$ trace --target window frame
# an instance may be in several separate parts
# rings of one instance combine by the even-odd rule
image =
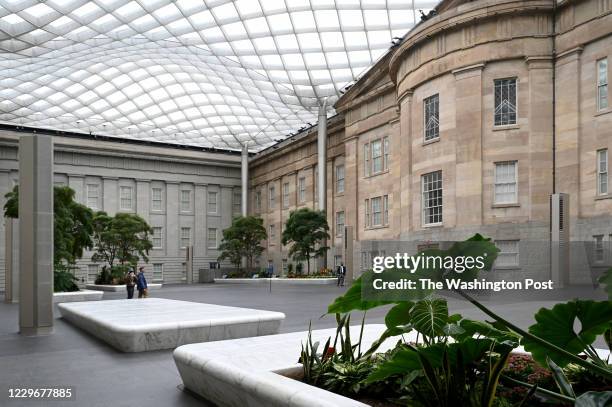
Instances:
[[[120,185],[119,188],[119,210],[122,211],[133,211],[134,203],[134,188],[131,186],[124,185]],[[125,198],[124,199],[123,192],[124,191],[130,191],[129,202],[130,200],[130,207],[128,208],[123,206],[123,202]]]
[[[342,237],[344,236],[345,216],[345,211],[343,210],[341,211],[337,211],[336,214],[336,220],[335,224],[336,228],[336,234],[335,232],[336,237]],[[342,222],[340,224],[340,217],[342,218]]]
[[[97,210],[101,208],[99,207],[100,191],[100,184],[96,183],[87,183],[86,186],[86,203],[89,208],[93,210]],[[90,192],[92,192],[92,188],[90,187],[95,187],[96,196],[94,197],[95,199],[95,205],[91,205],[90,202],[91,197]]]
[[[268,241],[270,246],[275,245],[276,235],[276,226],[274,223],[270,223],[268,227]]]
[[[599,235],[593,235],[593,239],[595,240],[593,248],[593,254],[594,262],[599,264],[603,263],[605,259],[604,237],[603,233]]]
[[[192,211],[192,191],[189,189],[181,189],[180,192],[180,199],[179,204],[180,212],[184,212],[183,213]],[[187,196],[187,200],[184,200],[185,196]]]
[[[509,77],[505,78],[497,78],[493,80],[493,124],[496,128],[500,127],[502,128],[508,126],[514,126],[518,124],[518,111],[519,113],[518,104],[518,86],[519,84],[518,77]],[[506,81],[514,81],[514,104],[509,106],[509,109],[513,107],[514,109],[514,121],[511,121],[508,117],[508,122],[504,123],[503,121],[499,123],[497,121],[497,113],[498,107],[496,103],[496,93],[498,88],[497,83],[499,82],[503,82]],[[503,100],[500,96],[500,101],[503,105]],[[512,112],[509,110],[507,114],[510,115]],[[503,111],[500,115],[504,115]]]
[[[494,172],[493,195],[493,201],[494,205],[498,205],[502,206],[507,205],[515,205],[519,203],[519,196],[518,173],[518,160],[510,160],[504,161],[494,162]],[[498,166],[508,165],[513,163],[514,167],[514,182],[498,182]],[[497,187],[503,185],[510,185],[514,183],[514,200],[506,202],[499,202],[498,199]]]
[[[219,242],[218,241],[218,228],[210,228],[210,226],[207,230],[206,243],[207,249],[211,249],[214,250],[218,249]],[[211,245],[211,238],[210,240],[211,235],[211,231],[214,231],[214,236],[215,234],[214,241],[214,245]]]
[[[152,278],[154,282],[157,281],[164,281],[164,263],[152,263]],[[161,271],[159,273],[161,277],[160,278],[156,278],[156,274],[157,272],[155,270],[156,266],[160,266],[161,267]]]
[[[187,247],[191,246],[191,227],[181,227],[180,229],[179,242],[179,249],[183,250],[187,249]],[[188,239],[188,243],[187,245],[183,245],[184,239]],[[188,234],[187,238],[184,235],[184,231],[186,230]]]
[[[242,194],[241,190],[235,189],[232,192],[232,214],[234,215],[238,215],[242,213]]]
[[[596,189],[598,196],[607,196],[609,193],[609,154],[607,148],[603,148],[596,151],[596,180],[597,184]],[[605,158],[605,171],[602,171],[602,159],[601,161],[602,154]],[[605,181],[605,192],[603,191],[602,186],[602,181]]]
[[[365,205],[364,203],[365,209],[365,226],[366,228],[370,228],[370,199],[368,198],[369,199],[365,199]]]
[[[163,226],[153,226],[152,228],[153,232],[151,237],[152,249],[155,250],[163,250],[163,242],[164,244],[163,237],[164,239],[163,230]],[[155,231],[157,229],[161,230],[159,236],[156,236]],[[159,239],[160,243],[158,247],[155,244],[155,239]]]
[[[305,203],[306,201],[306,178],[305,176],[298,178],[298,202],[301,203]]]
[[[442,170],[438,170],[427,173],[421,175],[421,208],[422,226],[425,227],[439,226],[443,224],[443,217],[444,199],[443,201],[444,188]],[[427,206],[428,199],[427,194],[440,190],[440,197],[441,204],[438,206]],[[426,182],[426,177],[435,175],[433,174],[439,174],[439,180],[433,180],[428,183],[439,182],[441,187],[438,189],[425,190]],[[427,210],[439,207],[440,211],[439,215],[433,214],[430,216],[427,215]],[[428,217],[434,217],[439,216],[439,221],[433,222],[427,222]],[[434,197],[429,199],[435,199]]]
[[[603,111],[609,108],[609,90],[608,86],[609,80],[608,81],[609,71],[608,61],[607,57],[597,59],[596,64],[596,91],[597,107],[597,111]],[[601,81],[602,77],[600,76],[601,64],[605,64],[605,73],[604,77],[605,81]],[[605,92],[605,107],[602,103],[602,96]]]
[[[207,191],[207,213],[210,214],[217,214],[218,212],[218,192],[216,191]],[[214,211],[211,211],[211,205],[214,205]],[[211,197],[214,197],[214,202],[211,202]]]
[[[500,239],[495,241],[496,247],[500,250],[496,261],[495,268],[498,269],[516,269],[520,268],[520,239]],[[516,244],[516,251],[503,251],[499,245],[501,242],[502,246],[504,244],[512,243]],[[496,264],[502,256],[510,257],[511,256],[515,256],[515,261],[511,263],[503,264]]]
[[[283,209],[285,209],[289,208],[290,204],[290,200],[289,191],[290,187],[289,186],[289,182],[284,182],[282,185],[282,205]]]
[[[255,191],[255,211],[258,213],[262,212],[261,211],[261,191],[260,189]]]
[[[439,108],[439,92],[428,97],[423,99],[423,142],[426,143],[432,142],[440,139],[440,131]],[[435,134],[432,136],[428,136],[430,129],[428,128],[429,124],[428,115],[430,104],[435,101],[435,107],[434,111],[435,117]]]
[[[336,184],[335,182],[336,190],[336,194],[343,194],[345,190],[345,168],[344,164],[338,164],[335,168],[335,172]]]
[[[159,187],[151,187],[151,211],[154,212],[162,212],[164,208],[163,207],[163,188]],[[159,192],[159,199],[156,199],[156,197],[154,191],[155,191],[158,190]],[[155,202],[159,202],[159,208],[156,207]]]
[[[276,204],[275,197],[275,185],[270,185],[268,188],[268,200],[269,206],[268,204],[268,209],[275,209]]]

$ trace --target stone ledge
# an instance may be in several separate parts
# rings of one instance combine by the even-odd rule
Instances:
[[[57,292],[53,293],[53,303],[57,304],[59,303],[72,302],[93,301],[97,301],[102,299],[104,293],[102,291],[88,290],[78,290],[80,291],[68,292]]]
[[[272,284],[287,285],[293,284],[300,285],[330,285],[337,284],[337,278],[332,278],[262,278],[215,278],[213,282],[220,284],[270,284],[271,279]]]
[[[105,285],[91,284],[87,284],[86,287],[87,290],[101,291],[114,292],[122,292],[126,291],[126,284],[120,285]],[[147,284],[149,290],[157,290],[162,288],[163,284],[159,283],[153,283]],[[136,287],[135,290],[136,292]]]
[[[285,406],[304,407],[319,406],[364,407],[368,405],[290,378],[301,376],[301,364],[297,363],[301,349],[301,344],[307,339],[307,332],[296,332],[265,337],[249,338],[181,346],[175,350],[173,356],[179,372],[186,388],[221,407],[238,407],[247,406],[254,407]],[[364,326],[363,343],[366,348],[378,338],[386,328],[382,323]],[[336,330],[332,328],[312,331],[313,342],[325,343],[328,337],[334,337]],[[380,351],[383,352],[395,346],[397,338],[390,338],[382,344]],[[356,339],[359,335],[360,326],[352,326],[351,335]]]
[[[259,310],[156,298],[132,299],[67,303],[57,304],[62,318],[95,336],[122,352],[139,352],[166,349],[172,349],[184,344],[276,334],[284,317],[284,313]]]

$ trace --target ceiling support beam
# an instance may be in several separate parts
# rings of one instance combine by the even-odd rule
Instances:
[[[241,212],[243,217],[246,217],[248,214],[248,156],[248,141],[245,141],[242,148],[241,163]]]

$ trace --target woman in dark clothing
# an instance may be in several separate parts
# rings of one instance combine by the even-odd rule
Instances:
[[[125,278],[126,287],[127,291],[127,297],[128,299],[132,299],[134,294],[134,288],[136,283],[137,277],[136,279],[136,274],[134,271],[134,269],[130,269],[127,274]]]
[[[147,284],[146,279],[144,273],[144,266],[139,267],[139,272],[137,276],[137,280],[138,298],[146,298],[148,294],[147,291]]]

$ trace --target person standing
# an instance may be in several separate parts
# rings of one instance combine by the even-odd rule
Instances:
[[[346,274],[346,267],[342,262],[337,268],[337,276],[338,280],[337,282],[337,286],[344,286],[344,282]]]
[[[147,284],[144,272],[144,266],[139,267],[139,272],[137,276],[137,280],[138,298],[145,298],[148,296],[147,289]]]
[[[131,267],[126,275],[125,280],[127,292],[127,297],[128,299],[132,299],[134,294],[134,289],[136,282],[137,278],[133,268],[132,270]]]

